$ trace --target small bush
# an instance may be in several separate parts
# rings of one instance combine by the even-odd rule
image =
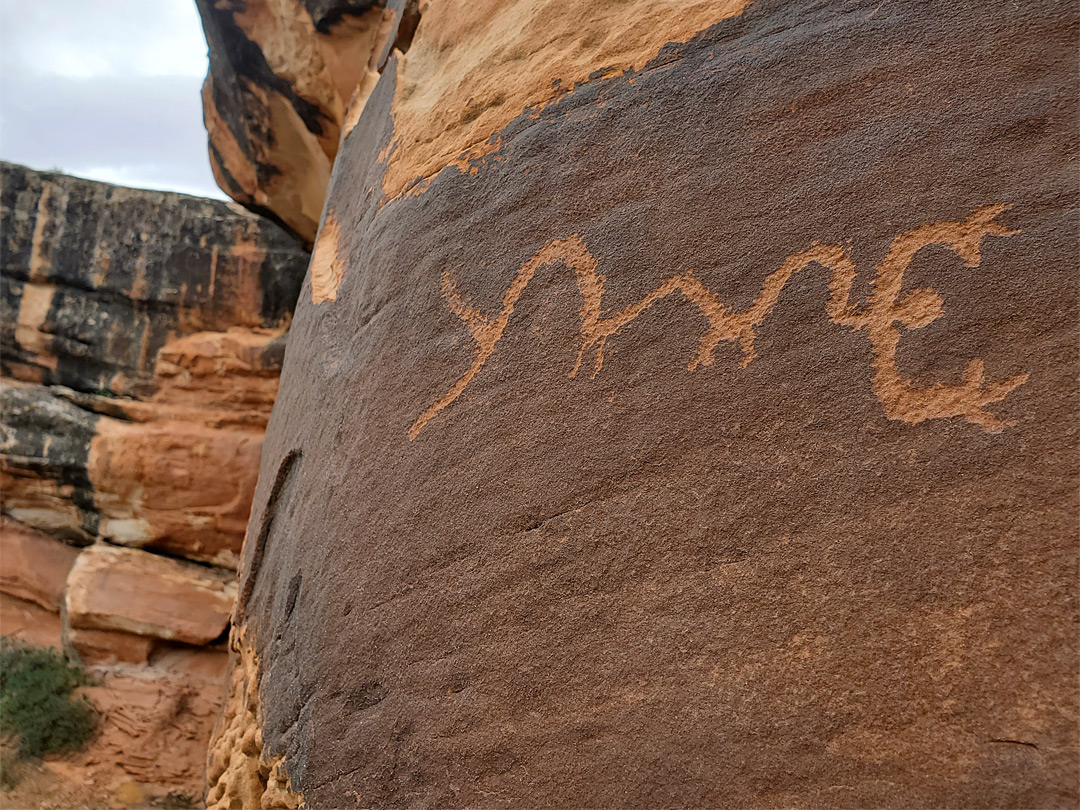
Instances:
[[[25,647],[0,636],[0,731],[5,736],[14,735],[20,758],[39,758],[43,755],[82,748],[94,732],[97,714],[85,699],[73,700],[70,694],[79,686],[89,682],[82,670],[68,664],[55,650]]]

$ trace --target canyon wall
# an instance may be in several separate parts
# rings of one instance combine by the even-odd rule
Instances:
[[[225,637],[237,590],[235,570],[256,481],[263,433],[274,401],[287,329],[309,256],[283,228],[235,205],[176,194],[128,189],[4,163],[0,165],[0,328],[0,507],[0,598],[3,632],[37,645],[63,647],[68,656],[97,672],[100,683],[88,691],[103,715],[101,733],[85,754],[53,764],[56,801],[90,801],[70,785],[84,782],[97,791],[90,802],[106,800],[117,785],[134,784],[127,792],[166,790],[197,798],[202,794],[206,742],[220,707],[227,656]]]
[[[2,164],[3,287],[0,291],[4,422],[2,471],[5,513],[33,528],[80,545],[97,539],[235,568],[254,484],[262,436],[275,396],[287,328],[308,256],[280,227],[240,208],[178,194],[133,190]]]
[[[202,5],[209,37],[226,30],[250,60],[282,67],[273,83],[211,70],[211,93],[245,93],[291,111],[262,134],[299,162],[265,174],[285,187],[332,169],[311,269],[300,296],[267,438],[241,568],[232,693],[207,766],[211,806],[313,807],[1074,806],[1078,798],[1077,557],[1078,304],[1076,262],[1077,16],[1075,4],[1051,0],[1022,4],[789,0],[651,3],[430,0],[412,37],[392,51],[350,129],[293,66],[318,64],[316,48],[282,54],[253,31],[312,29],[297,3],[251,3]],[[299,111],[318,107],[322,141],[301,155],[286,142],[319,134]],[[223,152],[218,99],[206,108],[213,149]],[[257,203],[307,233],[271,196]]]

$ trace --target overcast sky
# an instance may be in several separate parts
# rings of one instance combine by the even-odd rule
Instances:
[[[207,69],[207,50],[194,0],[0,0],[0,158],[40,169],[49,169],[134,187],[165,189],[224,198],[210,174],[199,92]]]

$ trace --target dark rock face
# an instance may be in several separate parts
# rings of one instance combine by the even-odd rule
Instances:
[[[310,806],[649,807],[1075,807],[1077,795],[1078,292],[1076,282],[1077,19],[1074,4],[759,2],[634,70],[597,76],[518,116],[473,160],[448,166],[400,196],[383,193],[399,93],[391,63],[337,157],[321,233],[294,322],[252,512],[237,616],[255,654],[264,758],[282,758],[291,786]]]
[[[261,437],[276,391],[286,331],[308,257],[294,239],[276,224],[223,203],[175,194],[126,189],[2,163],[0,318],[3,330],[0,363],[4,378],[0,468],[3,475],[5,513],[56,537],[84,544],[99,537],[130,545],[151,546],[203,560],[235,565],[253,488]]]

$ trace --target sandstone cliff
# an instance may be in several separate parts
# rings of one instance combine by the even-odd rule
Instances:
[[[0,369],[4,376],[0,466],[4,513],[49,534],[81,545],[99,539],[234,567],[248,513],[263,432],[274,400],[285,334],[308,257],[292,238],[271,222],[223,203],[175,194],[131,190],[6,164],[0,166],[2,249]]]
[[[126,806],[166,795],[201,797],[207,739],[220,708],[227,655],[224,640],[236,595],[235,569],[255,484],[262,437],[274,399],[287,328],[308,258],[301,246],[279,226],[234,205],[173,194],[121,188],[0,163],[0,372],[0,631],[36,645],[62,647],[69,657],[93,669],[99,683],[86,692],[102,714],[100,734],[85,753],[52,762],[3,799],[13,807],[48,796],[45,806]]]
[[[207,120],[226,190],[308,233],[331,157],[334,161],[310,274],[302,289],[266,441],[241,571],[232,696],[209,756],[212,806],[314,807],[1075,806],[1078,798],[1077,561],[1078,300],[1076,283],[1077,15],[1074,3],[693,2],[563,3],[430,0],[407,50],[390,54],[352,129],[340,123],[348,87],[329,92],[333,76],[370,76],[372,47],[336,73],[319,48],[353,17],[318,17],[324,3],[202,4],[213,55],[218,35],[245,59],[212,67]],[[260,106],[250,133],[218,120],[226,94]],[[235,65],[266,65],[256,79]]]

